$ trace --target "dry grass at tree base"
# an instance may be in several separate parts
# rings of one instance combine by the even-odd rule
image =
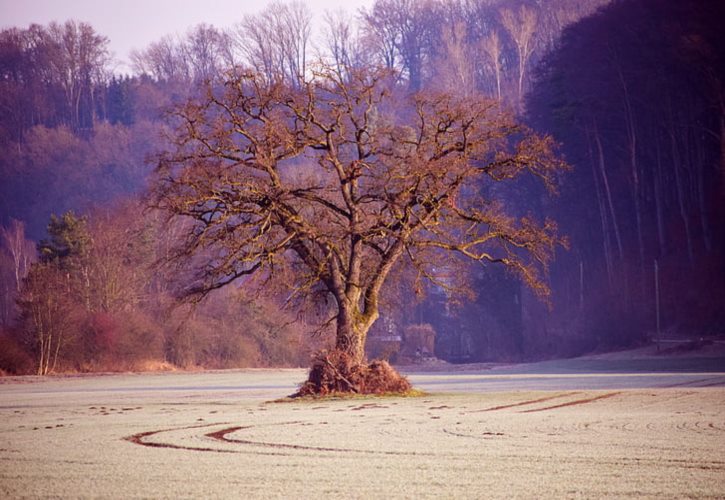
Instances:
[[[397,393],[401,394],[409,392],[412,388],[410,383],[385,361],[375,360],[368,364],[355,361],[351,355],[341,351],[334,350],[330,352],[321,351],[315,357],[306,382],[300,388],[294,397],[313,396],[324,396],[334,394],[386,394]]]

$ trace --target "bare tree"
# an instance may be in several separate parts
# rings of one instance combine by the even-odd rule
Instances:
[[[135,71],[140,74],[146,74],[152,77],[157,81],[188,81],[191,76],[188,64],[180,44],[173,36],[167,35],[159,40],[150,44],[146,50],[142,51],[133,51],[131,55],[131,60]]]
[[[309,42],[311,34],[311,13],[304,3],[297,0],[284,5],[280,19],[279,43],[283,53],[287,74],[291,81],[295,82],[305,79],[307,72]]]
[[[15,303],[21,290],[22,284],[35,258],[35,243],[25,238],[25,226],[23,222],[11,218],[10,227],[0,227],[0,292],[2,296],[0,303],[0,324],[8,325],[14,318],[16,307]]]
[[[330,61],[330,65],[342,74],[349,68],[357,68],[368,63],[366,50],[360,38],[357,27],[353,19],[343,10],[327,11],[324,16],[323,22],[320,59]]]
[[[89,24],[72,21],[68,21],[62,25],[51,23],[46,30],[53,48],[53,54],[51,61],[55,80],[59,82],[64,92],[66,102],[71,118],[71,125],[74,129],[91,127],[95,121],[94,94],[96,85],[102,82],[106,75],[104,70],[109,58],[107,46],[109,42],[107,37],[97,34]]]
[[[432,84],[433,88],[441,89],[448,92],[457,93],[464,96],[472,95],[476,90],[474,73],[471,61],[473,55],[466,40],[467,36],[465,23],[458,22],[443,30],[441,53],[435,65],[434,71],[436,75]]]
[[[37,365],[36,374],[41,375],[46,375],[55,371],[62,357],[65,347],[73,333],[72,325],[77,324],[73,318],[75,311],[70,295],[71,286],[69,276],[51,264],[39,263],[32,267],[25,282],[19,301],[23,314],[24,324],[23,329],[29,336],[28,340],[35,352]]]
[[[149,75],[159,82],[172,82],[181,83],[198,82],[209,80],[235,63],[231,36],[207,24],[199,24],[190,29],[184,36],[174,36],[168,35],[153,43],[145,51],[134,51],[131,55],[132,63],[136,72]]]
[[[480,41],[481,48],[486,57],[486,64],[490,67],[495,79],[496,91],[496,97],[500,100],[502,97],[502,66],[501,62],[503,51],[503,47],[497,31],[493,30]]]
[[[386,67],[399,70],[407,76],[409,89],[419,91],[423,87],[425,67],[433,52],[433,41],[438,31],[436,15],[438,3],[432,0],[419,1],[409,0],[377,0],[369,11],[361,11],[368,38]]]
[[[524,83],[528,64],[535,47],[535,36],[537,28],[538,19],[537,12],[532,8],[525,5],[521,5],[518,12],[504,7],[500,12],[501,22],[513,41],[516,47],[518,59],[518,105],[522,106]]]
[[[14,286],[15,291],[19,292],[21,288],[22,282],[35,258],[35,247],[32,241],[28,240],[25,236],[25,224],[21,221],[11,219],[9,227],[0,227],[0,234],[2,247],[12,259],[13,268]]]
[[[379,316],[381,289],[395,268],[408,261],[420,274],[448,286],[455,282],[455,276],[440,279],[441,252],[469,260],[506,265],[543,296],[548,291],[540,277],[558,240],[551,220],[539,225],[530,217],[518,219],[506,215],[503,205],[482,195],[486,183],[510,180],[527,171],[541,178],[549,186],[563,164],[552,153],[551,142],[514,123],[493,101],[440,94],[401,98],[388,86],[389,74],[383,71],[356,71],[350,81],[342,81],[334,70],[325,70],[298,90],[279,84],[268,85],[264,78],[252,73],[230,74],[223,84],[208,88],[206,97],[176,109],[174,147],[160,158],[155,187],[156,206],[191,222],[186,238],[173,257],[185,269],[195,269],[185,293],[202,295],[257,273],[268,277],[287,272],[293,279],[294,293],[305,294],[316,288],[331,298],[335,305],[336,350],[346,353],[358,364],[363,363],[367,332]]]
[[[226,35],[209,24],[199,24],[188,32],[182,45],[182,49],[185,54],[195,80],[200,81],[208,80],[232,65],[231,59],[230,42]]]
[[[360,14],[363,20],[363,37],[366,44],[376,56],[377,62],[389,69],[401,70],[401,58],[399,52],[399,46],[401,42],[401,36],[397,26],[391,21],[394,17],[394,6],[392,2],[388,1],[380,1],[375,3],[369,11],[364,11]]]
[[[274,2],[261,14],[245,16],[234,32],[234,40],[241,60],[271,81],[281,78],[295,85],[304,78],[308,70],[308,56],[311,33],[311,13],[304,3],[296,1],[289,3]]]

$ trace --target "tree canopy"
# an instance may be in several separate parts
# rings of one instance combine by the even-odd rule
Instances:
[[[512,180],[528,171],[553,189],[555,174],[566,166],[553,154],[551,141],[517,124],[495,101],[482,98],[461,98],[439,93],[399,94],[390,84],[390,74],[382,70],[353,71],[346,79],[325,67],[298,88],[278,83],[268,84],[255,73],[239,71],[207,86],[204,97],[187,102],[172,113],[173,146],[160,158],[155,189],[157,206],[187,220],[188,231],[174,258],[195,270],[186,293],[204,294],[253,273],[292,275],[296,293],[320,287],[335,300],[337,329],[336,348],[362,361],[366,333],[379,314],[380,290],[394,268],[406,260],[423,276],[434,279],[449,262],[440,258],[446,252],[485,263],[501,263],[516,272],[541,296],[548,292],[541,276],[559,239],[553,221],[509,216],[501,203],[486,195],[488,183]]]

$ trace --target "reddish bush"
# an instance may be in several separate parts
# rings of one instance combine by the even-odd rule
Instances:
[[[0,371],[8,374],[12,374],[16,375],[32,373],[34,366],[33,360],[28,353],[16,339],[0,331]]]
[[[83,371],[113,371],[136,370],[150,362],[164,362],[163,333],[158,325],[150,318],[139,311],[132,310],[121,313],[97,313],[88,316],[82,330],[83,344],[77,345],[69,357],[75,360],[77,368]]]
[[[341,393],[375,394],[396,393],[403,393],[410,390],[411,386],[407,379],[399,374],[385,361],[374,361],[369,364],[356,362],[351,356],[344,352],[333,350],[332,352],[322,351],[316,355],[309,373],[308,379],[300,388],[295,396],[322,395]]]
[[[87,321],[87,344],[94,354],[99,353],[106,353],[113,350],[118,341],[119,335],[119,324],[115,317],[107,313],[99,313],[90,316]]]

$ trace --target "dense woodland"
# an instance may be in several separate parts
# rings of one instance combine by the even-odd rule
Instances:
[[[281,294],[265,293],[255,281],[214,292],[198,303],[178,299],[178,270],[163,264],[182,229],[149,206],[147,188],[161,152],[169,148],[169,107],[195,95],[204,83],[233,67],[251,68],[262,79],[298,86],[323,61],[341,73],[377,66],[393,70],[400,93],[450,92],[462,97],[482,95],[500,100],[528,124],[558,141],[571,170],[558,178],[558,196],[551,199],[541,187],[524,179],[498,193],[516,213],[553,218],[569,241],[549,270],[550,304],[537,298],[517,277],[496,266],[471,266],[472,294],[461,298],[434,284],[411,287],[405,275],[391,282],[373,334],[379,338],[429,338],[436,356],[454,362],[534,359],[637,345],[660,335],[712,336],[725,331],[725,38],[721,33],[725,7],[717,0],[552,0],[548,2],[479,0],[377,0],[368,10],[326,13],[313,33],[312,15],[301,3],[275,4],[261,14],[242,16],[234,29],[223,31],[208,25],[193,26],[183,35],[169,35],[132,55],[133,75],[114,74],[107,38],[79,20],[0,31],[0,226],[0,370],[10,373],[143,369],[170,367],[300,366],[329,341],[324,302],[300,309]],[[374,353],[396,357],[397,347],[373,342]]]

